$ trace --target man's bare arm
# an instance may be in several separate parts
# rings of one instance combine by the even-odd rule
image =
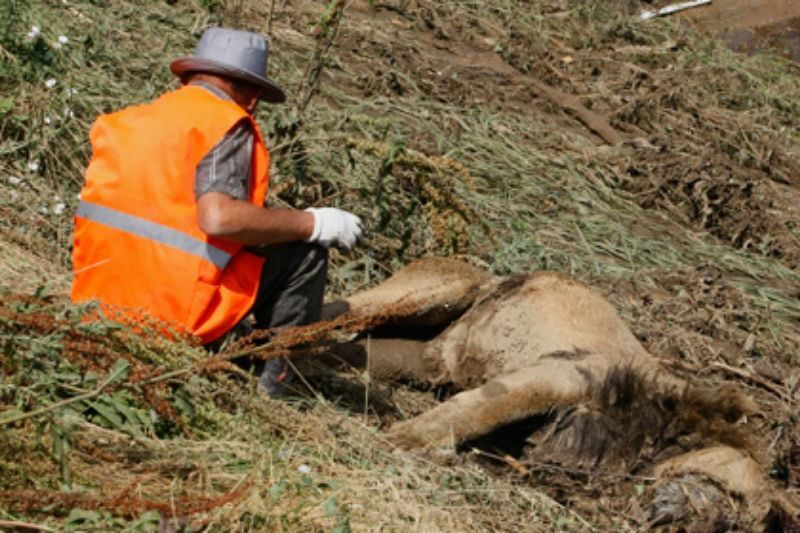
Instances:
[[[201,230],[209,236],[224,238],[245,245],[262,245],[307,240],[311,237],[314,230],[315,219],[312,213],[299,210],[262,208],[219,192],[207,192],[197,199],[198,209],[198,222]]]

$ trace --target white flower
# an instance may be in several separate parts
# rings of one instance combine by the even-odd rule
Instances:
[[[311,468],[307,465],[306,464],[302,464],[297,467],[297,471],[303,474],[308,474],[311,472]]]
[[[45,86],[48,88],[52,88],[57,84],[57,80],[54,78],[50,78],[45,81]]]
[[[48,125],[52,124],[51,123],[51,118],[49,116],[45,116],[44,119],[44,123]]]
[[[58,42],[54,42],[52,46],[53,46],[54,49],[60,49],[62,46],[62,44]]]
[[[60,35],[57,40],[61,45],[64,45],[68,43],[69,41],[69,40],[66,36],[62,35]]]
[[[36,161],[30,161],[27,166],[27,167],[30,171],[34,172],[38,171],[39,167],[39,163]]]
[[[46,206],[42,206],[39,210],[41,214],[45,214],[45,216],[49,212],[47,207]]]
[[[76,88],[67,88],[66,91],[66,95],[70,97],[74,96],[78,94],[78,89]]]
[[[54,205],[53,209],[53,213],[56,215],[61,215],[64,211],[66,206],[63,202],[59,202]]]
[[[8,183],[15,186],[21,184],[22,180],[20,177],[16,176],[9,176],[7,179]]]
[[[37,37],[41,34],[41,30],[39,26],[32,26],[31,30],[27,35],[27,37],[32,39]]]

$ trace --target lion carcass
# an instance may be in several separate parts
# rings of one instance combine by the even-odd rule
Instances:
[[[408,327],[447,325],[446,329],[429,342],[423,343],[398,339],[371,339],[371,372],[388,377],[412,379],[434,385],[451,384],[462,391],[434,409],[416,418],[396,425],[390,433],[392,440],[405,447],[432,447],[459,443],[486,433],[499,426],[557,407],[574,403],[586,395],[592,383],[601,382],[612,368],[623,366],[638,369],[643,373],[654,373],[658,367],[608,302],[589,287],[567,276],[546,272],[510,277],[491,276],[482,270],[455,260],[432,258],[418,261],[401,270],[381,285],[347,298],[350,314],[372,314],[392,309],[394,325]],[[677,386],[679,382],[664,376],[663,381]]]
[[[376,377],[411,380],[432,385],[450,385],[460,391],[436,407],[412,419],[395,424],[388,432],[389,440],[406,449],[452,447],[529,416],[561,410],[562,416],[539,444],[539,453],[578,463],[625,463],[650,445],[655,472],[663,479],[651,511],[654,517],[677,516],[679,508],[700,506],[695,500],[679,506],[671,496],[676,484],[700,476],[714,481],[702,487],[722,487],[726,492],[752,499],[764,481],[756,461],[745,449],[745,437],[733,429],[738,418],[756,409],[752,401],[729,386],[706,390],[693,387],[662,369],[655,358],[646,351],[606,299],[586,285],[560,273],[542,272],[501,278],[459,261],[437,258],[414,262],[375,288],[355,294],[343,303],[353,316],[380,314],[390,315],[394,333],[440,326],[443,330],[425,343],[411,338],[370,338],[370,372]],[[695,440],[688,450],[671,447],[670,439]]]

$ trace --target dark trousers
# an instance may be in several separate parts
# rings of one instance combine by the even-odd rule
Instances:
[[[269,329],[310,324],[320,320],[327,276],[328,250],[318,245],[301,242],[292,242],[250,250],[265,257],[258,291],[252,311],[258,329]],[[290,390],[294,375],[285,358],[265,361],[235,361],[260,377],[261,388],[269,395],[275,397],[283,396]]]
[[[259,248],[252,251],[265,257],[258,293],[252,309],[257,329],[290,326],[305,325],[320,320],[327,277],[328,250],[318,245],[301,242],[293,242]]]

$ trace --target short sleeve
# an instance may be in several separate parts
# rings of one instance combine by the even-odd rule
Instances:
[[[251,170],[254,136],[251,125],[249,120],[245,118],[236,123],[199,163],[196,170],[194,190],[196,199],[209,192],[216,192],[223,193],[240,200],[247,200],[250,195]]]

